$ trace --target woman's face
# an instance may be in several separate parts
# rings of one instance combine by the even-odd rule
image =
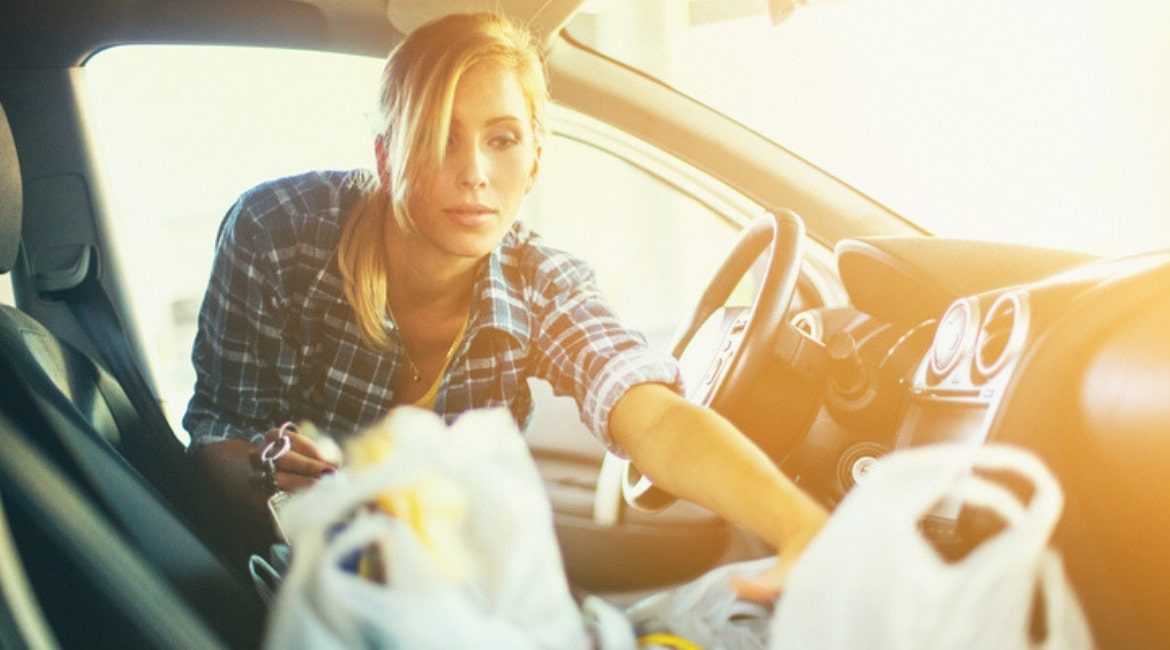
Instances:
[[[418,232],[429,245],[447,255],[463,258],[482,258],[496,246],[516,219],[520,205],[536,177],[540,152],[536,142],[526,96],[513,70],[500,64],[488,62],[475,65],[464,73],[456,88],[445,161],[435,178],[411,199],[411,213]]]

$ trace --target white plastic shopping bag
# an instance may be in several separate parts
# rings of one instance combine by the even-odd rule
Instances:
[[[792,570],[770,628],[770,646],[773,650],[814,649],[995,648],[999,650],[1039,647],[1078,649],[1093,646],[1083,614],[1066,578],[1058,554],[1047,545],[1064,501],[1058,482],[1034,455],[1021,449],[999,446],[934,445],[897,452],[882,459],[843,501]],[[919,530],[920,519],[946,498],[989,508],[1007,522],[1005,528],[956,561],[946,562]],[[996,483],[971,473],[972,468],[1008,471],[1030,481],[1034,491],[1027,504]],[[1033,642],[1028,631],[1037,592],[1044,601],[1047,637]]]
[[[587,648],[590,643],[582,617],[569,592],[553,530],[552,512],[534,463],[507,410],[491,410],[467,412],[449,428],[434,414],[420,409],[399,408],[380,426],[390,432],[391,447],[380,461],[360,472],[347,468],[292,499],[286,508],[285,529],[293,549],[291,567],[276,596],[265,643],[269,648]],[[377,548],[379,581],[358,575],[354,564]]]
[[[772,607],[740,600],[732,584],[733,576],[759,574],[776,563],[776,557],[769,557],[723,565],[684,585],[647,597],[628,608],[625,613],[636,632],[642,646],[701,648],[716,650],[764,650],[766,629],[772,613]],[[682,639],[686,645],[672,643],[671,639]]]

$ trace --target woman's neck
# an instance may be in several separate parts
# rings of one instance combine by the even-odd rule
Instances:
[[[456,257],[436,248],[432,244],[416,234],[403,233],[392,225],[387,228],[386,242],[388,265],[388,297],[396,310],[405,311],[425,310],[434,313],[466,313],[471,299],[471,290],[482,260]]]

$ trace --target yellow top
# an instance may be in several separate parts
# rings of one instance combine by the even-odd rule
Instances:
[[[436,399],[443,377],[446,372],[449,365],[465,334],[469,317],[464,323],[454,340],[443,365],[429,389],[413,404],[430,410],[434,410]]]

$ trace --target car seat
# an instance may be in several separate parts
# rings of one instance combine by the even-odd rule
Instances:
[[[106,616],[112,609],[124,608],[137,599],[111,598],[110,588],[118,586],[94,567],[126,572],[121,577],[150,574],[140,580],[144,593],[168,593],[192,611],[220,640],[234,647],[256,647],[264,624],[264,608],[256,596],[234,572],[190,528],[198,495],[179,443],[170,431],[150,431],[120,384],[103,367],[14,306],[0,305],[0,419],[5,456],[18,450],[45,473],[30,482],[24,465],[0,464],[0,492],[4,509],[14,511],[10,531],[29,575],[46,579],[32,584],[45,615],[65,645],[90,645],[94,638],[123,639],[130,645],[164,643],[164,638],[142,634],[142,623],[117,628],[143,613],[121,611],[122,616]],[[22,210],[22,181],[14,138],[5,112],[0,105],[0,274],[9,273],[19,261]],[[72,529],[95,537],[75,543],[46,532]],[[61,500],[70,502],[73,512],[45,506]],[[184,519],[173,507],[183,496]],[[76,582],[59,579],[70,575],[90,577]],[[96,546],[87,542],[110,537],[107,544]],[[84,511],[85,524],[80,523],[78,509]]]

